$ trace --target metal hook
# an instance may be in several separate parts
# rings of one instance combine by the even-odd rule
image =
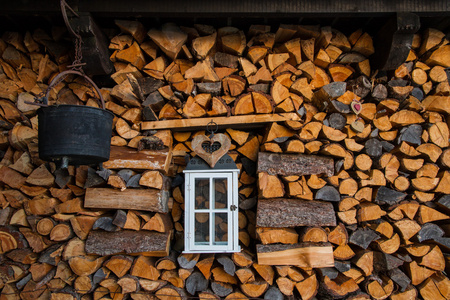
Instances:
[[[206,129],[209,134],[210,132],[210,138],[212,138],[213,137],[215,132],[217,132],[218,128],[218,124],[213,121],[212,119],[207,125]],[[215,124],[215,128],[213,129],[210,127],[214,126]]]
[[[77,17],[79,18],[79,15],[67,4],[65,0],[61,0],[60,3],[62,13],[63,17],[65,23],[67,28],[68,28],[72,35],[74,35],[77,39],[81,39],[81,37],[78,33],[74,31],[70,25],[68,17],[66,12],[66,8]]]

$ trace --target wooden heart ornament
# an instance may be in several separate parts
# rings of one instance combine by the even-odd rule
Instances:
[[[361,103],[356,101],[352,101],[351,103],[351,107],[354,113],[357,115],[361,112],[362,108],[362,104]]]
[[[200,157],[201,157],[212,169],[222,156],[227,153],[230,148],[231,144],[230,139],[226,135],[222,134],[215,134],[211,139],[205,135],[199,135],[194,138],[191,144],[192,148],[196,153]],[[210,153],[205,150],[202,145],[205,143],[210,143],[211,147],[215,143],[219,143],[220,147],[216,150]]]

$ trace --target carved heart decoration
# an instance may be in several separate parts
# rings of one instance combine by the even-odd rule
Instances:
[[[352,101],[351,106],[351,107],[354,113],[358,115],[361,112],[362,108],[362,107],[361,103],[357,102],[358,101]]]
[[[199,135],[194,138],[191,145],[196,154],[201,157],[212,169],[222,156],[227,153],[230,148],[231,144],[230,139],[226,135],[222,134],[216,134],[211,138],[204,135]],[[206,152],[201,145],[206,142],[213,144],[216,142],[220,144],[220,148],[217,150],[211,153]]]
[[[364,125],[363,123],[358,121],[355,121],[351,124],[351,128],[356,132],[360,133],[364,131]]]

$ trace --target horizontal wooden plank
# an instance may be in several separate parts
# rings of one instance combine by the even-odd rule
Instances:
[[[288,120],[301,120],[297,113],[280,113],[278,114],[244,115],[225,117],[194,118],[190,119],[180,119],[145,122],[141,122],[141,130],[149,130],[170,129],[178,131],[185,131],[205,129],[209,122],[213,121],[218,125],[219,129],[226,128],[251,128],[260,127],[267,123],[287,121]]]
[[[301,244],[283,245],[274,244],[268,245],[257,245],[257,254],[258,264],[265,265],[292,265],[309,268],[314,268],[333,267],[334,265],[333,247],[328,243],[299,243]]]
[[[123,230],[115,232],[97,231],[91,231],[86,239],[85,249],[88,254],[94,254],[103,256],[119,254],[140,255],[162,257],[169,255],[169,249],[170,245],[171,233],[162,233],[142,230],[142,231]]]
[[[88,188],[85,195],[84,206],[86,208],[109,209],[130,209],[166,213],[168,212],[169,191],[153,189],[127,189],[123,191],[110,188]]]
[[[318,201],[311,201],[292,199],[277,198],[273,199],[259,199],[257,206],[257,227],[274,227],[278,228],[283,227],[312,226],[336,226],[336,221],[335,212],[332,204],[328,202]]]
[[[329,177],[333,176],[334,172],[334,162],[332,158],[312,155],[288,154],[284,154],[260,152],[258,156],[258,172],[265,172],[274,175],[296,175],[300,176],[304,175],[321,174],[325,174]]]
[[[169,170],[172,159],[172,153],[171,149],[157,150],[144,150],[138,151],[135,149],[127,147],[111,146],[110,159],[103,163],[103,167],[109,169],[122,169],[155,170],[159,170],[167,174]]]

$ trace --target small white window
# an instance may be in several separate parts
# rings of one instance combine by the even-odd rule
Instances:
[[[228,155],[224,155],[214,168],[211,168],[200,159],[196,157],[192,159],[184,171],[185,175],[185,253],[240,252],[238,238],[238,175],[239,171],[233,161]]]

